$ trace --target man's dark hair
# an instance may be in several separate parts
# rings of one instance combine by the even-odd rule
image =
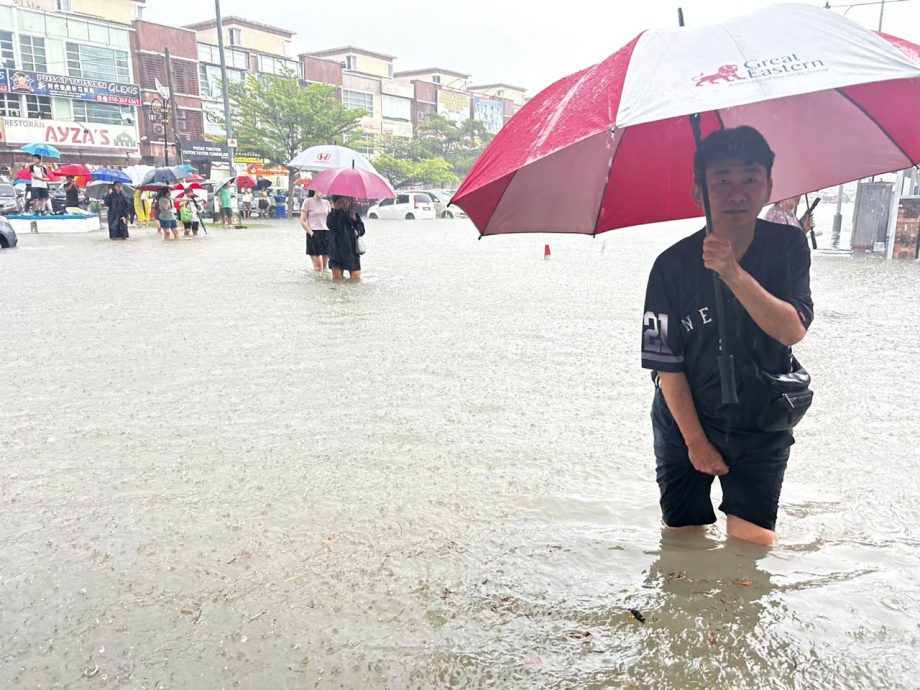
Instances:
[[[718,130],[708,135],[701,143],[694,156],[694,176],[697,183],[702,184],[706,168],[731,158],[740,158],[746,163],[759,163],[765,167],[769,178],[772,174],[772,168],[775,156],[763,135],[753,127],[741,126],[737,128]]]

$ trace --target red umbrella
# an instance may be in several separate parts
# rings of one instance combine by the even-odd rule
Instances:
[[[359,168],[333,168],[324,171],[316,175],[306,187],[320,192],[324,194],[346,196],[363,199],[375,199],[396,198],[396,192],[387,180],[377,173]]]
[[[16,179],[31,181],[32,177],[30,170],[27,168],[23,168],[18,170],[16,174]],[[55,181],[58,177],[55,172],[56,171],[47,170],[47,181]]]
[[[92,173],[86,166],[75,164],[70,164],[59,167],[55,170],[55,174],[61,176],[88,176]]]
[[[248,176],[243,175],[235,177],[235,186],[239,189],[253,188],[257,186],[257,182],[253,178]]]
[[[200,182],[206,179],[197,173],[193,173],[184,179],[185,182]]]
[[[594,234],[618,228],[703,215],[692,198],[694,138],[689,116],[698,113],[703,136],[717,129],[749,125],[761,131],[775,152],[773,201],[863,177],[906,168],[920,161],[920,47],[893,36],[875,33],[833,12],[804,5],[783,3],[721,25],[645,32],[598,65],[565,77],[533,98],[505,125],[478,160],[451,201],[463,207],[483,235],[516,232],[560,232]]]

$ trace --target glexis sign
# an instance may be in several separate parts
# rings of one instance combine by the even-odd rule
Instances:
[[[118,125],[81,124],[73,122],[50,120],[18,118],[2,118],[5,141],[18,144],[43,142],[59,147],[85,147],[127,150],[137,150],[138,146],[136,133],[133,127]]]
[[[140,85],[119,82],[81,78],[24,70],[0,70],[3,75],[0,79],[0,91],[47,96],[55,96],[78,100],[84,100],[126,106],[141,106]]]
[[[724,64],[712,73],[696,75],[692,78],[697,87],[711,84],[756,81],[790,77],[809,72],[822,71],[827,69],[823,61],[819,59],[808,60],[800,58],[797,53],[787,55],[747,60],[741,64]]]

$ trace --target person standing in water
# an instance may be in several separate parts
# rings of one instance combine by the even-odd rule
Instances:
[[[810,254],[804,233],[797,227],[760,220],[756,217],[771,195],[774,154],[762,134],[749,126],[715,131],[703,140],[695,153],[693,199],[702,208],[702,188],[708,189],[713,232],[701,230],[677,243],[658,256],[649,277],[643,320],[642,367],[651,370],[655,388],[652,410],[653,445],[663,521],[670,528],[696,528],[716,522],[710,497],[711,483],[719,476],[723,497],[719,509],[726,514],[728,536],[762,545],[772,545],[781,488],[793,438],[791,427],[775,425],[761,415],[768,403],[756,387],[741,390],[738,405],[723,405],[718,357],[724,351],[719,334],[712,271],[718,273],[730,327],[725,348],[738,353],[739,378],[743,363],[754,362],[760,370],[775,374],[790,372],[793,345],[803,340],[814,316],[809,277]]]
[[[310,257],[313,265],[314,271],[319,272],[326,270],[329,260],[329,230],[326,225],[326,219],[331,209],[330,205],[323,197],[321,193],[309,190],[307,199],[302,206],[300,216],[300,223],[306,234],[306,252]]]
[[[360,256],[357,252],[356,245],[357,238],[365,234],[364,225],[360,218],[351,207],[352,198],[343,196],[333,196],[332,209],[326,218],[326,225],[329,230],[329,266],[332,272],[333,281],[343,281],[345,271],[349,271],[349,279],[353,282],[361,282],[361,267]]]

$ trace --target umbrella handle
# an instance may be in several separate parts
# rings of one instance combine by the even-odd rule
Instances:
[[[717,358],[721,381],[722,401],[723,405],[733,405],[739,402],[737,394],[735,375],[734,360],[730,350],[722,281],[717,272],[712,271],[712,275],[715,299],[717,325],[719,334],[721,355]],[[706,221],[706,234],[713,233],[710,203],[704,170],[700,171],[702,178],[699,182]],[[702,139],[699,113],[690,115],[690,122],[693,132],[696,148],[699,149]]]

